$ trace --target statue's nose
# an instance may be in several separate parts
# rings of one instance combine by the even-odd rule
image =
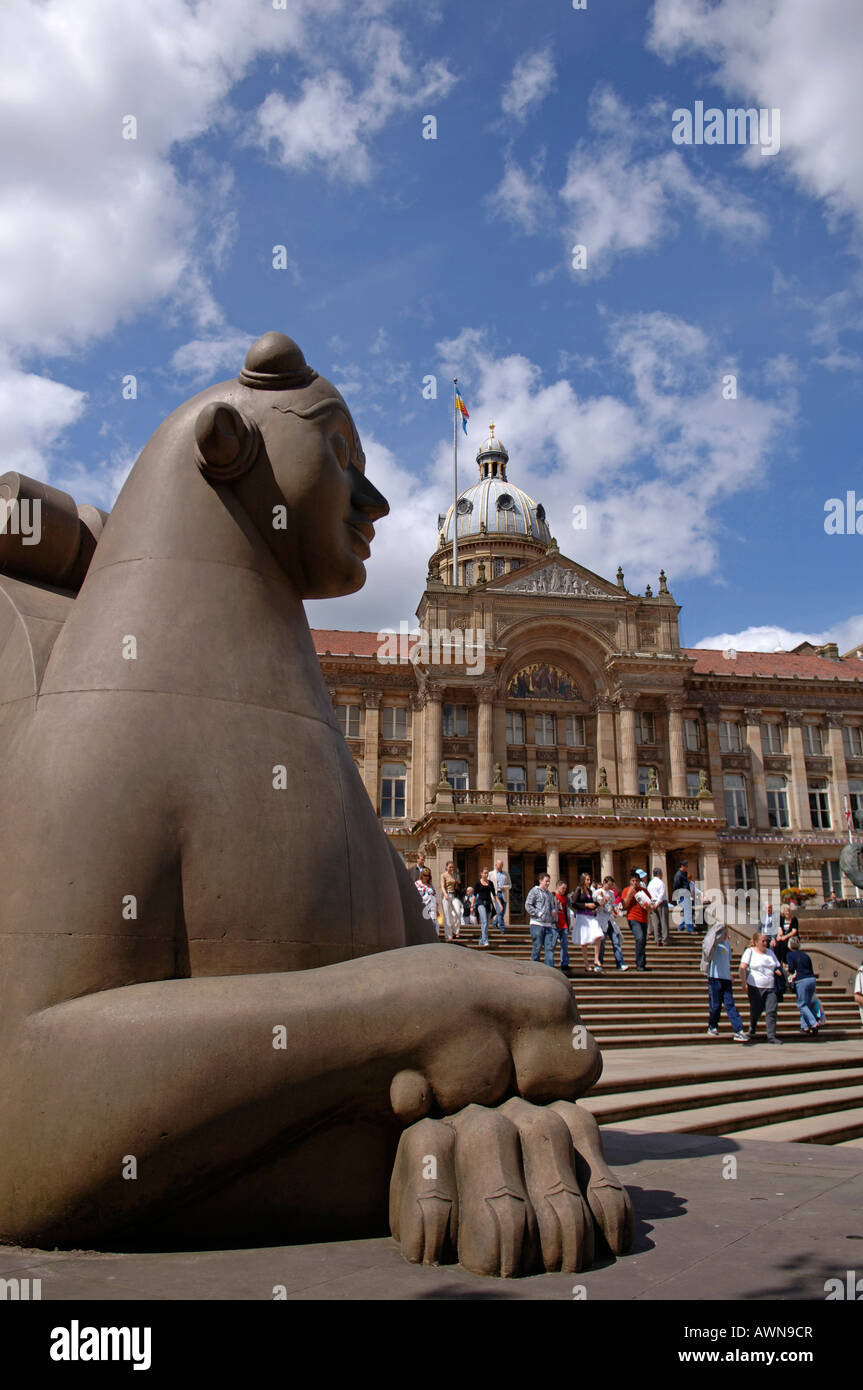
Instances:
[[[352,501],[355,507],[363,512],[373,522],[388,514],[390,509],[387,500],[374,486],[365,475],[356,470],[354,474],[354,486],[352,496]]]

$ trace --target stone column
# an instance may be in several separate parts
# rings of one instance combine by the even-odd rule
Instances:
[[[785,714],[788,721],[788,744],[791,761],[791,785],[789,789],[789,811],[790,827],[792,831],[811,831],[811,820],[808,796],[808,784],[802,731],[799,714],[792,710]]]
[[[442,690],[439,684],[427,683],[424,693],[425,703],[423,712],[424,716],[425,780],[425,802],[427,806],[434,802],[437,787],[440,777],[440,770],[442,758]]]
[[[478,709],[477,736],[477,791],[491,791],[494,755],[493,732],[493,704],[494,686],[482,686],[477,689]]]
[[[744,710],[747,740],[750,756],[751,775],[753,795],[753,826],[759,830],[769,829],[766,786],[761,731],[762,711],[749,708]]]
[[[379,810],[378,783],[379,779],[379,735],[381,691],[375,690],[364,690],[365,718],[364,757],[363,779],[365,787],[375,809]]]
[[[721,891],[720,864],[718,850],[713,846],[701,846],[700,851],[702,878],[702,886],[705,893],[715,893]]]
[[[596,780],[598,784],[599,768],[605,766],[609,793],[616,793],[619,789],[615,740],[615,725],[614,706],[611,700],[597,700],[594,706],[596,718]]]
[[[651,842],[649,849],[649,864],[646,866],[649,876],[652,877],[654,868],[659,868],[662,872],[663,878],[667,885],[668,873],[667,875],[666,845],[663,843],[655,843]]]
[[[846,837],[846,826],[844,816],[844,800],[848,793],[848,779],[842,732],[843,720],[841,713],[829,711],[827,718],[829,729],[829,738],[828,747],[832,762],[832,774],[828,781],[830,800],[831,819],[834,830]]]
[[[601,848],[601,868],[600,872],[603,879],[608,876],[614,876],[614,852],[612,848]]]
[[[670,795],[674,797],[685,797],[687,793],[686,760],[682,711],[684,700],[683,694],[673,694],[667,699],[670,782]]]
[[[411,710],[411,767],[408,781],[409,791],[409,804],[406,809],[411,820],[417,820],[423,814],[425,807],[424,721],[421,716],[422,708],[422,698],[416,690],[410,693],[409,701]]]
[[[509,752],[506,741],[506,707],[504,702],[496,701],[493,706],[492,722],[493,732],[493,763],[500,764],[503,776],[503,782],[506,783],[506,769],[508,764]]]
[[[715,705],[704,706],[708,758],[709,764],[709,781],[717,816],[724,819],[725,813],[724,788],[721,751],[719,741],[718,722],[722,709]]]
[[[559,848],[558,844],[546,844],[545,849],[547,861],[547,868],[551,881],[551,891],[554,892],[558,881],[560,877]]]
[[[618,710],[617,714],[619,759],[619,789],[622,795],[638,795],[638,755],[635,734],[635,695],[625,692],[618,697]]]

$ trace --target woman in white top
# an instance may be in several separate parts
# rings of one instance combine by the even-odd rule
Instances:
[[[427,919],[435,924],[438,937],[440,933],[440,927],[437,922],[437,896],[433,887],[431,871],[428,867],[423,867],[419,876],[415,882],[415,886],[422,900],[423,906],[423,914]]]
[[[764,1011],[768,1043],[782,1045],[776,1034],[776,1021],[778,1006],[777,976],[781,974],[780,962],[770,948],[768,936],[759,930],[751,938],[752,944],[743,953],[740,964],[741,981],[748,992],[750,1007],[750,1026],[748,1032],[749,1039],[753,1041],[759,1016]]]
[[[595,973],[602,973],[602,966],[600,956],[600,944],[603,940],[604,934],[597,921],[597,909],[592,890],[590,873],[582,873],[578,886],[570,898],[570,907],[574,917],[572,924],[572,944],[581,946],[585,971],[590,971],[589,953],[592,945],[594,957],[593,969]]]

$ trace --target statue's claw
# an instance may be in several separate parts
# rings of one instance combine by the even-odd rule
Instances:
[[[500,1110],[511,1119],[519,1131],[526,1187],[537,1218],[543,1266],[548,1271],[574,1272],[590,1265],[594,1253],[594,1235],[591,1217],[575,1177],[575,1160],[571,1138],[566,1123],[549,1108],[534,1106],[520,1098],[512,1098]]]
[[[573,1103],[562,1101],[549,1106],[566,1122],[576,1156],[576,1169],[583,1190],[597,1226],[604,1236],[612,1253],[618,1255],[626,1252],[631,1247],[634,1236],[634,1214],[628,1191],[607,1164],[603,1153],[600,1132],[595,1118],[586,1110]]]
[[[392,1234],[400,1243],[404,1256],[411,1262],[432,1265],[457,1259],[458,1199],[455,1176],[455,1134],[451,1127],[439,1121],[424,1118],[403,1132],[400,1140],[390,1186],[390,1223]]]
[[[524,1184],[518,1130],[501,1110],[472,1105],[446,1120],[456,1133],[456,1173],[459,1197],[458,1255],[461,1265],[475,1273],[513,1277],[534,1267],[538,1244],[535,1215]]]

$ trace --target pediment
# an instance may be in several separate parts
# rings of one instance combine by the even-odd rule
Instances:
[[[500,593],[538,595],[563,598],[620,599],[623,595],[622,591],[600,577],[594,575],[571,562],[556,559],[518,572],[514,575],[501,576],[486,588]]]

